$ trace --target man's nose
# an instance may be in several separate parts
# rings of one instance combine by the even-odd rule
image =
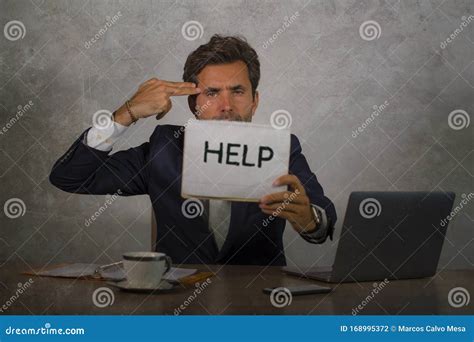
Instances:
[[[223,92],[220,99],[220,111],[223,112],[227,112],[232,111],[232,100],[230,96],[227,92]]]

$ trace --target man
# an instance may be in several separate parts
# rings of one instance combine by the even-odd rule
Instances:
[[[183,150],[183,134],[176,134],[183,127],[170,125],[158,125],[148,142],[131,149],[110,154],[113,144],[126,129],[137,120],[155,115],[158,120],[169,112],[172,106],[171,96],[187,96],[190,109],[199,120],[230,120],[250,122],[258,106],[259,96],[257,89],[260,76],[260,64],[255,50],[242,38],[214,35],[207,44],[202,45],[188,56],[184,69],[183,82],[172,82],[154,78],[142,84],[132,98],[114,112],[114,123],[106,135],[103,130],[93,127],[85,131],[70,148],[54,165],[50,177],[51,183],[64,191],[83,194],[112,194],[118,191],[125,196],[149,194],[157,220],[156,250],[168,254],[175,263],[286,265],[282,238],[286,219],[303,238],[312,243],[323,243],[328,236],[332,237],[336,215],[332,202],[325,196],[321,186],[307,164],[296,135],[291,136],[290,174],[282,176],[275,180],[274,185],[288,185],[288,191],[269,194],[260,199],[260,203],[232,202],[215,200],[205,201],[205,214],[194,218],[183,215],[182,206],[184,199],[180,195]]]

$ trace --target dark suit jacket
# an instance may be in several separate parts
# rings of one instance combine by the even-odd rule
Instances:
[[[263,222],[269,216],[262,213],[257,203],[239,202],[231,202],[231,217],[228,235],[220,252],[203,216],[187,219],[182,213],[181,179],[183,152],[183,126],[165,125],[158,125],[149,141],[137,147],[111,154],[87,146],[84,142],[87,131],[82,134],[69,149],[54,165],[50,175],[51,183],[64,191],[82,194],[114,194],[120,189],[122,195],[127,196],[146,194],[150,196],[157,221],[157,233],[156,250],[168,254],[174,263],[211,264],[224,264],[286,265],[282,238],[286,221],[278,217],[264,227]],[[328,236],[332,236],[336,215],[334,205],[324,194],[323,189],[310,169],[304,156],[301,152],[301,146],[296,136],[291,134],[290,172],[300,179],[312,203],[325,209],[330,223],[329,230],[315,243],[323,243]]]

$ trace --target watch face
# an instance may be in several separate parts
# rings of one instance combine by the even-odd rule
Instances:
[[[321,220],[318,210],[316,208],[312,207],[313,212],[315,217],[316,222],[318,225],[321,221]]]

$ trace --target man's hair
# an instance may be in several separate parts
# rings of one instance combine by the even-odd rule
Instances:
[[[197,75],[208,65],[225,64],[237,61],[242,61],[247,65],[249,77],[252,87],[252,94],[254,97],[260,78],[260,63],[256,52],[247,42],[245,38],[236,36],[223,36],[217,34],[213,35],[208,43],[201,45],[189,55],[184,66],[183,81],[188,82],[193,82],[197,84]]]

